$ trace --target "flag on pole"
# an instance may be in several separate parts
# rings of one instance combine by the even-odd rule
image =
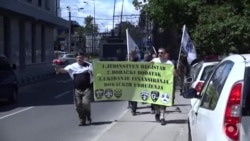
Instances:
[[[196,59],[197,57],[197,55],[195,47],[187,31],[186,26],[185,24],[183,27],[183,31],[181,43],[181,49],[183,52],[183,53],[187,55],[187,59],[189,66],[192,62],[192,61]]]
[[[130,56],[128,55],[132,52],[130,51],[136,51],[139,58],[140,58],[140,54],[139,51],[140,53],[138,45],[136,44],[130,35],[128,29],[126,29],[126,34],[127,44],[127,48],[128,60],[130,60]]]
[[[154,46],[152,46],[153,49],[155,54],[157,54],[156,50]]]

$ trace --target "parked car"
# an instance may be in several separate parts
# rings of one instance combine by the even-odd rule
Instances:
[[[184,92],[183,95],[184,98],[189,98],[196,99],[196,103],[192,103],[192,107],[188,115],[189,141],[249,141],[250,137],[250,86],[250,54],[246,54],[242,55],[232,55],[225,58],[219,63],[215,67],[207,78],[201,91],[198,96],[196,89],[192,88]]]
[[[16,76],[14,72],[15,68],[16,70],[16,66],[15,64],[11,65],[7,58],[5,56],[1,55],[0,56],[0,99],[3,100],[7,100],[11,103],[13,103],[17,101],[18,87],[18,81]]]
[[[194,88],[195,88],[198,93],[199,93],[208,75],[208,73],[212,68],[213,70],[214,66],[220,61],[206,62],[202,61],[192,66],[190,70],[190,76],[192,76],[186,79],[186,83],[189,83],[189,87]]]
[[[58,59],[60,60],[60,64],[63,65],[71,64],[72,63],[76,61],[76,58],[74,54],[62,54],[61,57],[60,55]]]

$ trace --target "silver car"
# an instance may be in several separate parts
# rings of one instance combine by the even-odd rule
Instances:
[[[60,56],[59,59],[62,65],[65,65],[70,64],[76,61],[76,58],[74,54],[64,54]]]

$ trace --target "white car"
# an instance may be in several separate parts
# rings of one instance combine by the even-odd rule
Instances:
[[[198,63],[194,65],[193,65],[190,71],[191,77],[186,80],[189,83],[191,83],[191,88],[195,88],[198,93],[199,93],[208,75],[209,71],[213,69],[213,68],[218,62],[219,61],[210,62],[206,62],[202,61]]]
[[[242,55],[232,55],[225,58],[219,63],[215,67],[208,77],[199,95],[197,95],[197,91],[193,88],[190,89],[183,93],[183,98],[191,98],[196,99],[195,103],[192,103],[192,107],[190,111],[188,116],[189,136],[189,141],[249,141],[250,139],[250,73],[250,54],[246,54]]]

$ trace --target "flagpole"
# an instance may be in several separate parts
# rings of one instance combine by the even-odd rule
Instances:
[[[156,55],[157,53],[154,46],[152,46],[155,53]]]
[[[126,38],[127,42],[126,40],[127,46],[127,61],[131,60],[130,59],[129,50],[129,42],[128,37],[129,39],[128,35],[129,37],[128,33],[129,35],[128,31],[128,27],[126,30]]]
[[[180,46],[178,59],[177,64],[177,70],[178,70],[180,63],[180,59],[182,48],[183,39],[185,30],[186,30],[186,25],[183,26],[182,35],[181,42]]]

